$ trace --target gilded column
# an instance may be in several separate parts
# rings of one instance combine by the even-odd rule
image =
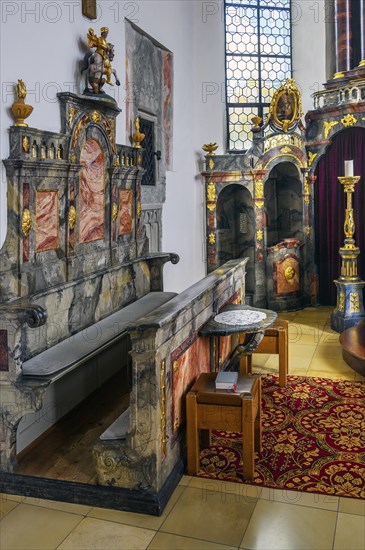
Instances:
[[[344,77],[346,72],[352,70],[352,44],[351,21],[352,12],[351,5],[351,0],[335,0],[334,7],[335,5],[335,39],[336,61],[336,72],[333,78],[340,78]]]
[[[208,273],[217,268],[218,265],[216,234],[217,226],[216,213],[217,195],[216,186],[213,180],[210,177],[206,187],[206,212],[207,234],[207,269]]]

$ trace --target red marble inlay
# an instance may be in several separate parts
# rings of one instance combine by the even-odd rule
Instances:
[[[0,371],[6,371],[6,373],[9,369],[8,358],[8,350],[7,335],[7,331],[3,329],[0,329]]]
[[[288,255],[282,260],[274,263],[274,281],[276,284],[276,293],[279,295],[283,295],[292,293],[300,290],[300,279],[299,264],[298,259],[292,255]]]
[[[59,244],[58,233],[58,219],[59,215],[58,196],[58,191],[37,191],[36,196],[36,252],[40,252],[58,248]]]
[[[181,423],[185,420],[186,409],[185,406],[185,398],[187,393],[196,379],[201,373],[210,371],[210,343],[208,338],[197,337],[196,333],[193,337],[188,340],[181,346],[171,354],[172,388],[172,429],[175,435]]]
[[[119,234],[131,233],[132,229],[132,191],[130,190],[120,189],[119,194],[119,219],[120,225],[119,230]]]
[[[80,161],[83,166],[80,175],[79,204],[79,242],[82,243],[103,239],[104,235],[105,205],[105,161],[103,152],[97,141],[91,139],[85,142],[81,152]]]

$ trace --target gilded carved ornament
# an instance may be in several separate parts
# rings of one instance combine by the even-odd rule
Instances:
[[[132,136],[132,139],[134,143],[134,147],[139,149],[140,147],[141,149],[141,143],[144,139],[146,135],[140,132],[140,120],[138,116],[137,116],[134,121],[135,131]]]
[[[308,154],[308,166],[311,166],[314,160],[318,155],[318,153],[313,153],[309,151]]]
[[[209,244],[211,245],[215,244],[216,240],[215,235],[214,233],[210,233],[208,237]]]
[[[261,209],[264,205],[264,201],[260,200],[259,201],[255,201],[255,204],[258,209]]]
[[[176,373],[178,371],[179,367],[178,361],[174,361],[173,364],[173,372]]]
[[[256,233],[256,237],[257,241],[262,241],[263,239],[263,232],[260,228]]]
[[[351,292],[350,295],[350,312],[355,313],[356,313],[360,312],[360,308],[359,295],[357,292]]]
[[[310,226],[306,226],[305,228],[305,232],[308,238],[310,236],[311,232],[311,228]]]
[[[296,273],[296,272],[293,266],[289,266],[285,268],[284,272],[284,276],[287,282],[289,282],[295,277]]]
[[[94,110],[91,114],[91,119],[95,124],[99,123],[102,117],[98,111]]]
[[[211,156],[215,155],[215,151],[217,150],[218,146],[216,142],[211,142],[207,144],[204,144],[201,149],[207,153],[207,156]]]
[[[324,135],[326,139],[327,139],[332,128],[338,124],[340,122],[336,121],[325,121],[323,122],[324,128]]]
[[[166,419],[165,396],[165,360],[161,361],[160,380],[160,411],[161,433],[161,446],[162,454],[165,455],[166,453]]]
[[[280,152],[285,153],[289,153],[291,152],[291,148],[287,146],[285,146],[281,148],[280,151]]]
[[[30,149],[30,145],[29,138],[26,136],[24,136],[22,140],[22,148],[25,153],[29,153]]]
[[[68,113],[68,122],[69,126],[71,126],[76,115],[78,111],[77,108],[73,107],[70,107]]]
[[[69,209],[68,216],[68,222],[70,229],[73,229],[75,227],[76,219],[76,210],[74,206],[72,204]]]
[[[26,238],[28,236],[32,226],[32,220],[30,211],[26,208],[23,212],[21,220],[21,226],[23,234]]]
[[[351,114],[348,114],[341,119],[341,123],[346,127],[349,127],[357,123],[357,120],[355,116]]]
[[[215,204],[217,197],[217,195],[215,185],[211,180],[208,184],[207,189],[207,206],[209,210],[214,210],[215,208]]]
[[[117,218],[118,214],[118,207],[116,203],[113,203],[112,208],[112,221],[115,222]]]
[[[270,104],[269,113],[266,121],[265,128],[271,120],[275,127],[281,130],[285,133],[296,123],[301,124],[300,119],[303,114],[301,96],[300,91],[294,79],[288,78],[282,86],[276,91]]]
[[[262,180],[257,180],[255,184],[255,198],[259,198],[259,199],[263,198],[264,194],[264,185]]]
[[[14,117],[16,121],[15,126],[27,127],[29,125],[23,121],[31,114],[33,110],[33,106],[25,104],[26,92],[27,94],[26,86],[23,80],[19,79],[17,86],[17,95],[18,99],[13,104],[11,108]]]
[[[140,218],[141,214],[141,202],[139,201],[138,200],[136,209],[137,217],[138,218]]]
[[[212,170],[214,167],[214,162],[212,158],[210,158],[209,161],[208,165],[210,170]]]
[[[345,298],[345,294],[342,290],[339,295],[339,302],[338,307],[339,311],[344,311]]]

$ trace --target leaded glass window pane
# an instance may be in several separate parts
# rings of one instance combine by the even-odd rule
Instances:
[[[226,89],[228,124],[228,146],[230,151],[240,151],[250,146],[251,117],[257,115],[263,117],[267,110],[275,90],[291,75],[291,21],[290,0],[225,0],[226,42]]]

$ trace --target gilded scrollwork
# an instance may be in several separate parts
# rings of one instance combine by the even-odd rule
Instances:
[[[68,113],[68,122],[69,126],[72,126],[74,119],[78,111],[77,108],[74,107],[70,107]]]
[[[69,209],[68,216],[68,222],[70,229],[73,229],[75,227],[76,219],[76,210],[74,206],[72,204]]]
[[[350,127],[357,123],[357,120],[355,116],[351,114],[348,114],[341,119],[341,123],[346,127]]]
[[[324,133],[325,139],[327,139],[332,128],[338,124],[340,122],[336,121],[325,121],[323,122],[324,128]]]
[[[264,185],[262,180],[260,179],[261,180],[257,180],[255,184],[255,198],[262,199],[264,196]]]
[[[32,227],[32,219],[30,210],[26,208],[26,209],[23,210],[23,212],[21,220],[21,226],[23,234],[26,238],[28,236]]]
[[[160,399],[161,433],[161,448],[163,457],[166,453],[166,419],[165,396],[165,360],[161,361],[160,380]]]
[[[309,151],[308,154],[308,166],[310,167],[312,164],[314,160],[318,155],[318,153],[314,153]]]
[[[112,208],[112,221],[115,222],[117,218],[118,214],[118,207],[116,203],[113,203]]]
[[[359,294],[356,292],[351,292],[350,295],[350,312],[352,313],[356,313],[360,312],[360,305]]]
[[[211,245],[215,244],[216,240],[215,235],[214,233],[210,233],[208,236],[208,241],[210,245]]]
[[[22,140],[22,148],[25,153],[29,153],[30,149],[30,142],[28,136],[24,136]]]

